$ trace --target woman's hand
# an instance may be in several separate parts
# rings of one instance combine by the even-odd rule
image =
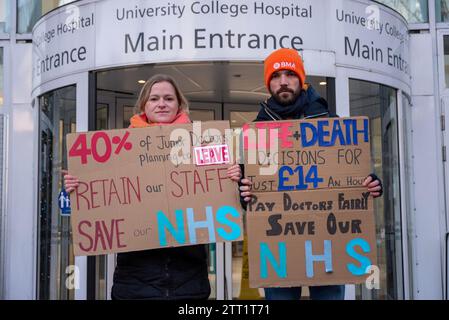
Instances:
[[[252,182],[248,179],[242,179],[240,188],[239,188],[241,192],[241,196],[244,200],[245,202],[249,202],[251,199],[252,194],[250,190],[251,190]]]
[[[64,177],[64,184],[66,192],[70,193],[71,192],[76,189],[79,185],[79,181],[77,177],[69,175],[67,170],[62,170],[62,173]]]
[[[231,180],[235,182],[239,182],[242,176],[240,165],[236,164],[228,168],[227,173],[227,177],[231,179]]]
[[[363,186],[367,187],[367,191],[370,192],[371,196],[373,196],[373,198],[377,198],[383,194],[383,190],[381,181],[380,180],[376,175],[372,174],[370,174],[365,180],[363,183]]]

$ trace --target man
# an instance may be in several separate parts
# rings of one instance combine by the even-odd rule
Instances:
[[[271,95],[269,99],[261,104],[261,108],[255,121],[272,121],[292,119],[307,119],[319,117],[333,117],[337,116],[329,113],[327,102],[309,85],[305,83],[306,76],[302,59],[296,50],[282,48],[270,54],[265,61],[264,66],[264,77],[266,86]],[[311,300],[343,300],[345,285],[334,285],[330,286],[309,286]],[[265,295],[267,300],[288,300],[299,299],[301,295],[301,287],[294,287],[290,288],[265,288]],[[380,181],[373,173],[366,178],[364,185],[374,198],[382,195],[382,186]],[[240,188],[242,201],[242,204],[245,208],[247,202],[251,200],[251,181],[247,179],[242,179]]]

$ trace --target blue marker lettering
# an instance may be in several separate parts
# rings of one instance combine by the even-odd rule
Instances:
[[[305,122],[301,122],[300,125],[301,137],[302,147],[309,147],[315,145],[317,141],[317,132],[315,126],[311,123]],[[312,137],[308,142],[307,137],[307,129],[310,129],[312,133]]]
[[[278,173],[279,177],[279,180],[278,191],[289,191],[294,190],[294,186],[285,186],[284,183],[289,181],[289,179],[288,177],[284,177],[284,173],[287,172],[290,176],[294,174],[294,170],[287,166],[282,166],[279,171]]]
[[[319,146],[323,146],[326,147],[331,146],[331,141],[325,141],[324,139],[325,137],[329,137],[329,131],[324,129],[323,127],[326,126],[326,127],[329,126],[329,121],[327,120],[321,120],[317,122],[318,128],[318,140]]]
[[[353,122],[353,120],[349,119],[344,119],[343,122],[345,126],[346,136],[346,141],[347,145],[351,145],[352,144],[351,133],[351,125]]]
[[[157,211],[157,218],[158,228],[159,240],[160,246],[167,246],[167,237],[165,231],[166,228],[172,235],[179,244],[185,244],[186,241],[184,227],[183,210],[179,209],[175,211],[176,219],[176,225],[179,227],[177,231],[163,211]]]
[[[365,239],[357,238],[352,240],[347,244],[346,249],[347,254],[351,257],[356,260],[360,263],[360,268],[353,264],[347,264],[347,268],[353,275],[360,276],[366,274],[367,267],[371,266],[371,261],[369,258],[357,253],[353,247],[357,246],[361,247],[364,253],[368,253],[372,251],[369,244]]]
[[[314,262],[323,261],[325,262],[326,273],[330,273],[333,272],[332,259],[332,242],[329,240],[324,240],[324,255],[313,255],[312,248],[312,241],[309,240],[305,242],[306,270],[306,274],[308,278],[314,278]]]
[[[240,217],[240,213],[233,207],[229,206],[223,206],[217,211],[216,218],[217,222],[228,226],[231,228],[231,232],[226,232],[225,228],[217,228],[217,233],[224,239],[228,241],[232,241],[238,239],[242,234],[242,230],[238,224],[230,220],[228,220],[226,216],[229,214],[233,217],[237,218]]]
[[[206,220],[202,221],[194,221],[194,210],[191,208],[187,208],[187,220],[189,232],[189,238],[192,245],[197,243],[196,233],[196,229],[204,228],[208,228],[209,238],[210,242],[216,242],[214,223],[214,218],[213,214],[212,207],[208,206],[206,209]]]
[[[279,259],[279,264],[273,254],[270,250],[267,243],[262,242],[260,245],[260,272],[262,280],[268,278],[268,260],[271,265],[279,278],[287,278],[287,253],[286,246],[285,242],[278,243]]]
[[[341,126],[340,122],[339,120],[335,120],[333,126],[333,133],[331,142],[331,146],[334,146],[337,139],[338,138],[340,142],[340,145],[345,146],[346,144],[346,143],[343,132]]]

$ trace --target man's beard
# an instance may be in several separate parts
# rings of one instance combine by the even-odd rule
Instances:
[[[271,93],[273,97],[277,103],[283,106],[286,106],[291,105],[295,103],[300,94],[300,90],[295,90],[297,91],[287,88],[280,88],[275,94]],[[284,92],[289,92],[292,94],[285,98],[280,95]]]

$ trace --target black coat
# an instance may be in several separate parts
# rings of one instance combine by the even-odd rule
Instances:
[[[207,299],[210,294],[210,286],[208,276],[207,254],[205,245],[190,246],[149,250],[123,253],[119,253],[117,257],[117,265],[114,274],[112,293],[112,299],[146,299],[165,300],[188,299]]]

